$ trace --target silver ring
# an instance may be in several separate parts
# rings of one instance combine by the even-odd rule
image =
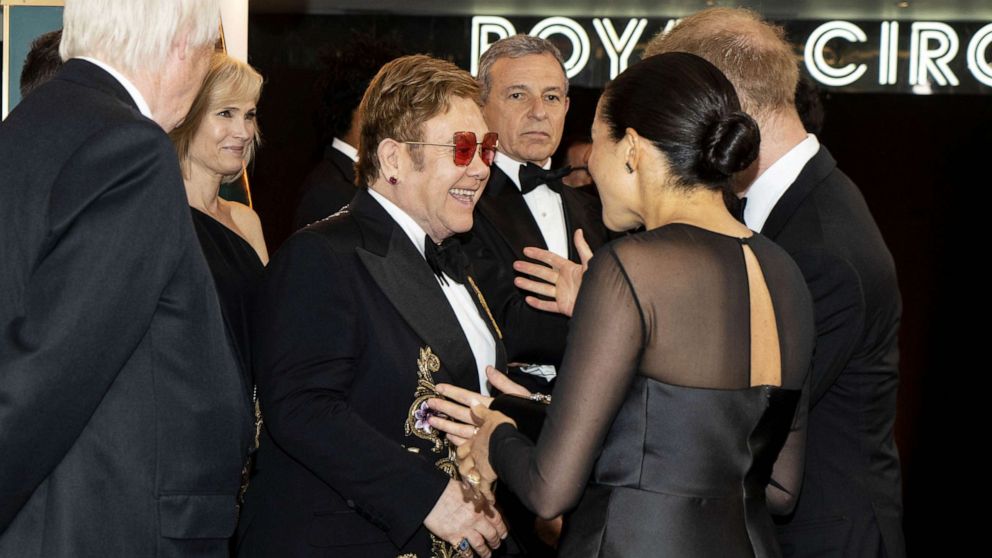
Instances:
[[[462,538],[457,547],[458,552],[462,554],[466,553],[470,548],[470,544],[468,538]]]

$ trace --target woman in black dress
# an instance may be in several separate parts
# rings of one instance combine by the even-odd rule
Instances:
[[[268,257],[259,219],[256,213],[247,205],[223,199],[219,195],[221,184],[241,178],[245,166],[251,159],[260,137],[255,117],[262,84],[262,76],[250,66],[222,53],[216,53],[212,57],[208,73],[184,122],[170,134],[178,153],[182,168],[187,196],[199,241],[215,282],[231,342],[239,357],[246,380],[246,386],[250,386],[249,303]]]
[[[597,109],[589,167],[602,197],[605,225],[618,232],[643,225],[647,230],[615,241],[596,252],[585,270],[550,254],[527,251],[552,265],[517,267],[550,282],[517,281],[535,292],[556,298],[555,302],[531,301],[536,306],[572,315],[567,351],[536,445],[497,407],[474,406],[470,415],[450,402],[433,401],[434,407],[457,419],[473,421],[473,430],[436,417],[430,420],[459,442],[460,472],[483,496],[490,497],[496,476],[542,518],[567,513],[559,554],[570,558],[588,556],[778,556],[770,512],[787,512],[793,504],[801,482],[806,406],[805,386],[814,339],[811,300],[799,270],[783,250],[732,218],[723,200],[733,174],[747,167],[757,156],[759,137],[757,125],[741,110],[732,86],[716,68],[701,58],[680,52],[650,57],[628,69],[607,87]],[[444,395],[467,403],[466,393],[441,385]],[[582,281],[577,300],[570,296],[569,284]]]

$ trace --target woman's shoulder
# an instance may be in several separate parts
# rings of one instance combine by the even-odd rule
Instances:
[[[268,255],[260,219],[257,213],[249,206],[235,201],[223,200],[222,203],[227,207],[230,217],[242,235],[255,250],[264,265],[268,260]]]
[[[691,226],[674,223],[652,229],[634,232],[630,232],[607,243],[601,249],[612,253],[622,259],[630,257],[640,257],[647,253],[658,255],[669,250],[684,249],[688,246],[698,245],[706,235],[702,234],[707,231]]]
[[[240,228],[244,225],[261,228],[260,218],[254,209],[245,204],[236,201],[224,200],[223,202],[227,207],[231,217]]]

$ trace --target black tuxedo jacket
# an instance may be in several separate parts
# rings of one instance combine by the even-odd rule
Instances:
[[[126,90],[107,72],[84,60],[69,60],[55,78],[28,96],[0,127],[0,335],[0,556],[226,556],[237,518],[236,495],[250,438],[251,418],[247,391],[227,338],[216,292],[193,228],[175,150],[161,127],[140,114]]]
[[[515,260],[526,260],[522,248],[532,246],[547,249],[543,236],[520,191],[508,176],[494,164],[488,183],[476,207],[473,229],[463,237],[481,288],[501,325],[509,362],[560,365],[564,350],[568,321],[566,317],[533,309],[524,300],[525,293],[512,285],[516,273],[511,266]],[[590,189],[564,187],[561,194],[568,237],[569,259],[579,261],[573,241],[574,231],[581,228],[593,251],[607,241],[607,231],[602,222],[602,208],[598,197]]]
[[[348,156],[331,146],[326,146],[323,158],[307,176],[302,187],[303,193],[294,217],[295,228],[298,229],[331,215],[349,203],[356,193],[354,163]]]
[[[842,173],[826,148],[821,147],[775,206],[761,232],[785,248],[798,264],[813,296],[817,334],[812,374],[805,479],[795,512],[780,525],[780,542],[786,556],[878,556],[905,557],[902,527],[900,467],[893,436],[898,382],[898,331],[902,307],[893,260],[858,188]]]
[[[448,454],[434,452],[434,442],[411,434],[417,409],[418,361],[428,346],[441,363],[431,379],[479,391],[477,365],[465,336],[430,267],[400,227],[364,188],[356,194],[349,210],[299,231],[284,244],[269,265],[262,285],[255,334],[256,375],[268,436],[262,441],[239,532],[239,556],[277,556],[394,557],[405,552],[430,557],[430,536],[422,524],[444,489],[449,477],[435,465]],[[497,334],[497,366],[505,365],[505,355]]]

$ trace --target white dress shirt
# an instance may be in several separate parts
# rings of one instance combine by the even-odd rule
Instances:
[[[137,87],[127,78],[120,72],[108,64],[92,57],[77,57],[80,59],[85,60],[96,65],[107,72],[112,76],[122,85],[132,98],[137,106],[141,114],[154,121],[149,105]]]
[[[472,295],[465,286],[457,283],[445,274],[447,284],[442,283],[438,277],[438,282],[454,313],[468,341],[477,365],[481,394],[489,396],[486,372],[486,366],[495,366],[496,352],[495,340],[473,301]],[[412,217],[381,194],[369,188],[370,194],[387,212],[406,234],[423,257],[426,233]]]
[[[818,152],[820,145],[815,135],[809,133],[806,139],[795,146],[763,172],[752,184],[745,193],[747,200],[744,212],[744,222],[752,230],[760,233],[772,210],[779,200],[796,179],[810,159]]]
[[[569,240],[564,215],[563,203],[560,195],[552,190],[547,185],[543,184],[522,196],[539,228],[549,251],[568,259],[568,248]],[[519,175],[521,167],[525,165],[498,151],[495,157],[495,163],[511,180],[518,190],[522,191]],[[540,365],[532,364],[519,368],[523,372],[550,380],[556,376],[556,367],[551,365]],[[550,157],[541,168],[549,169],[551,162]]]
[[[552,190],[547,185],[543,184],[523,196],[526,203],[537,224],[549,250],[563,257],[568,258],[568,245],[569,241],[564,216],[563,203],[560,195]],[[519,174],[520,168],[526,164],[518,162],[503,153],[497,152],[495,159],[495,163],[511,180],[517,188],[521,190]],[[551,161],[549,158],[542,168],[549,170]]]

